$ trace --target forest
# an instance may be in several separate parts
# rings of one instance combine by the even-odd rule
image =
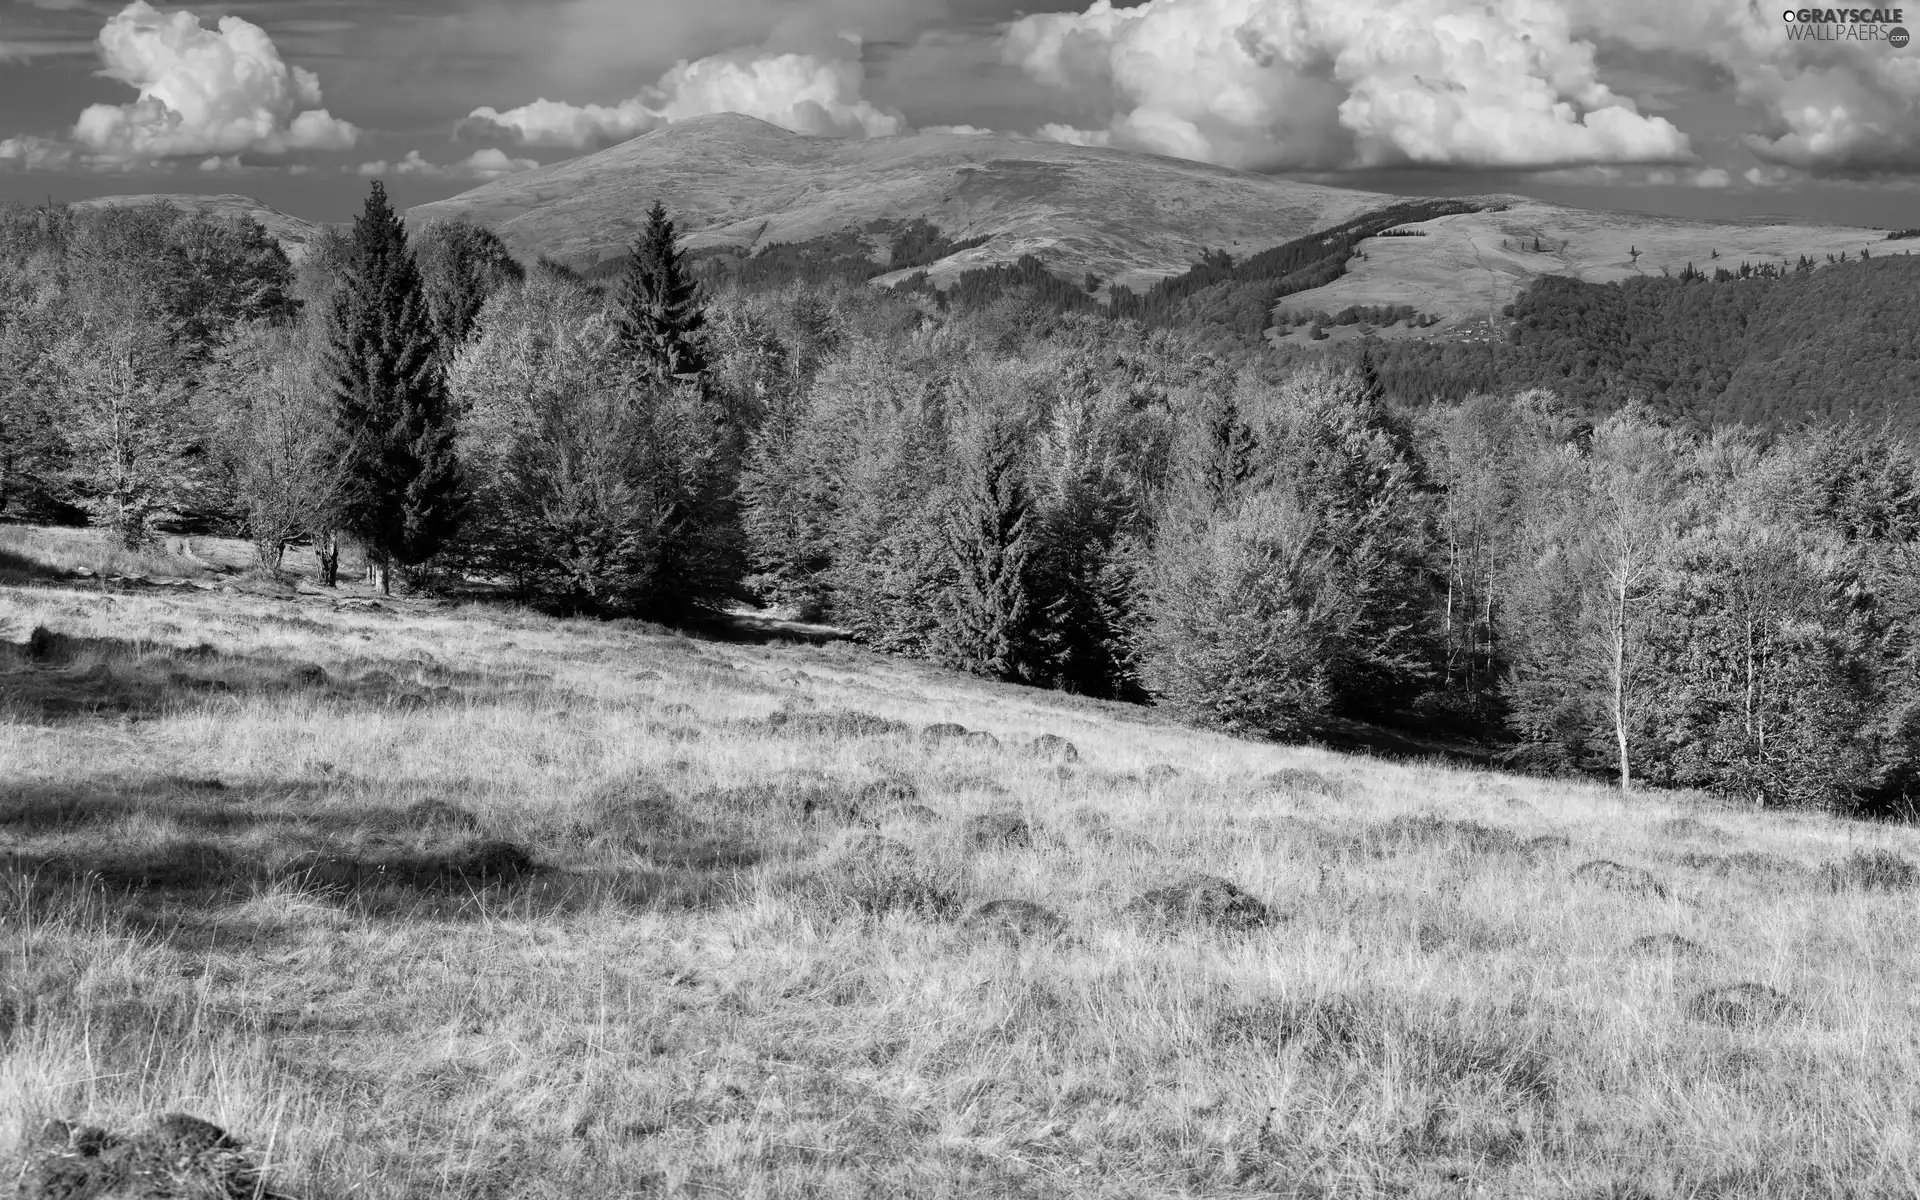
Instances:
[[[1505,312],[1513,321],[1506,341],[1489,344],[1403,341],[1378,346],[1379,369],[1391,396],[1410,403],[1461,399],[1475,392],[1547,387],[1584,410],[1605,411],[1635,400],[1670,418],[1703,429],[1729,422],[1778,427],[1812,419],[1849,419],[1920,429],[1920,358],[1911,334],[1920,324],[1920,261],[1895,253],[1817,266],[1805,257],[1790,272],[1742,273],[1723,268],[1601,284],[1548,275],[1533,282]]]
[[[1582,411],[1603,412],[1632,401],[1701,431],[1729,421],[1778,428],[1811,419],[1889,422],[1906,431],[1920,427],[1920,360],[1908,332],[1919,326],[1920,264],[1898,251],[1818,264],[1803,256],[1791,269],[1742,263],[1604,284],[1546,275],[1530,284],[1502,314],[1511,321],[1503,337],[1491,342],[1437,337],[1375,341],[1369,348],[1389,400],[1406,405],[1461,401],[1475,393],[1549,388]],[[1408,305],[1350,306],[1334,313],[1305,309],[1276,313],[1279,301],[1340,279],[1369,236],[1421,236],[1404,224],[1475,209],[1473,202],[1424,200],[1398,204],[1238,260],[1223,250],[1208,250],[1187,270],[1138,293],[1096,278],[1068,281],[1037,256],[965,270],[941,288],[920,271],[894,286],[944,308],[973,312],[1016,292],[1062,313],[1086,313],[1180,332],[1197,350],[1227,361],[1305,365],[1321,360],[1325,327],[1361,324],[1429,329],[1437,319]],[[953,240],[922,218],[769,247],[745,256],[730,250],[698,252],[689,259],[693,275],[714,291],[775,291],[798,284],[862,283],[899,270],[919,268],[986,239]],[[1304,338],[1271,345],[1266,336],[1275,323],[1310,327]],[[611,279],[626,268],[624,255],[600,265],[592,274]]]
[[[1920,795],[1920,458],[1900,431],[1876,419],[1791,420],[1739,381],[1801,379],[1826,333],[1794,322],[1859,292],[1910,304],[1904,264],[1892,258],[1775,279],[1659,281],[1608,288],[1548,281],[1515,303],[1516,337],[1560,374],[1491,373],[1457,401],[1400,403],[1407,351],[1291,363],[1228,354],[1177,322],[1145,319],[1239,287],[1265,294],[1327,264],[1308,252],[1206,265],[1129,316],[1063,306],[1048,288],[981,289],[964,304],[826,274],[732,281],[682,252],[662,208],[617,271],[591,280],[547,261],[524,266],[487,230],[454,222],[408,231],[377,185],[355,225],[320,237],[296,267],[258,227],[154,207],[0,211],[0,519],[93,523],[132,546],[165,527],[215,529],[252,538],[263,573],[277,570],[288,545],[312,543],[330,575],[344,543],[358,548],[383,587],[511,597],[556,612],[694,626],[736,603],[766,605],[841,627],[866,646],[1012,682],[1161,706],[1181,720],[1251,738],[1317,741],[1354,722],[1468,742],[1517,767],[1712,790],[1749,802],[1905,816]],[[938,250],[938,230],[895,230],[906,258]],[[1737,362],[1714,349],[1715,331],[1740,328],[1754,340]],[[1696,359],[1676,400],[1645,381]],[[1874,418],[1884,375],[1863,377],[1855,413]],[[1856,324],[1847,361],[1874,361]],[[1582,355],[1581,328],[1612,331]]]

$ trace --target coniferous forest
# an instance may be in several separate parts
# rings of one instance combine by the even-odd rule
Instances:
[[[1654,279],[1602,286],[1545,278],[1514,302],[1512,338],[1489,348],[1404,340],[1348,358],[1252,352],[1277,300],[1337,275],[1356,240],[1435,212],[1413,203],[1237,263],[1218,254],[1152,292],[1098,301],[1036,260],[974,274],[937,296],[920,277],[880,290],[840,252],[720,262],[683,255],[660,207],[627,257],[591,280],[552,262],[519,263],[490,232],[458,223],[407,231],[377,185],[358,221],[317,240],[296,267],[258,227],[167,209],[12,208],[0,214],[0,518],[99,525],[131,546],[167,527],[245,534],[270,572],[290,544],[313,544],[331,577],[343,543],[357,547],[383,587],[495,593],[564,613],[696,624],[737,603],[768,605],[843,628],[865,645],[1031,686],[1160,705],[1191,723],[1256,738],[1327,740],[1364,725],[1466,746],[1519,766],[1721,791],[1749,802],[1900,814],[1920,799],[1920,458],[1914,448],[1913,266],[1895,257],[1766,276]],[[964,246],[921,221],[891,231],[895,268],[917,267]]]

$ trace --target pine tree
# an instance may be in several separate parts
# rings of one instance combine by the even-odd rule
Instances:
[[[1002,413],[985,413],[962,440],[959,478],[945,530],[947,551],[954,568],[954,580],[941,633],[947,656],[957,665],[978,675],[1009,680],[1024,677],[1030,665],[1029,565],[1035,545],[1034,513],[1021,450],[1027,433],[1021,423]]]
[[[1179,468],[1180,484],[1206,496],[1208,507],[1215,511],[1229,507],[1253,477],[1259,452],[1258,437],[1242,413],[1231,385],[1205,388],[1198,402],[1195,422],[1183,427],[1182,436],[1189,443],[1181,448]]]
[[[354,227],[347,277],[333,298],[321,382],[330,396],[342,438],[342,529],[363,543],[383,591],[390,591],[391,565],[415,566],[431,558],[455,530],[462,512],[463,491],[446,404],[444,375],[424,288],[400,219],[388,202],[383,185],[377,180]]]
[[[635,360],[636,370],[643,376],[662,383],[699,375],[707,368],[700,332],[704,324],[704,314],[697,287],[675,246],[675,229],[662,204],[656,202],[648,215],[647,225],[631,252],[627,268],[616,293],[615,303],[621,336]]]

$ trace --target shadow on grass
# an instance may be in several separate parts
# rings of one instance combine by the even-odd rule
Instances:
[[[58,580],[71,583],[71,578],[65,571],[9,548],[0,545],[0,586],[25,586]]]
[[[11,908],[31,913],[86,912],[189,946],[258,938],[288,903],[322,903],[354,916],[386,920],[457,920],[511,914],[534,916],[607,907],[635,910],[711,907],[736,897],[741,870],[759,860],[758,851],[741,837],[657,805],[623,813],[604,796],[566,821],[549,821],[521,831],[491,828],[485,818],[446,800],[430,799],[407,806],[341,806],[323,783],[276,783],[256,788],[228,787],[216,781],[158,777],[145,780],[0,787],[0,834],[15,847],[0,856],[0,917]]]
[[[1488,767],[1501,763],[1498,747],[1459,737],[1436,736],[1348,720],[1336,720],[1329,723],[1316,740],[1327,749],[1393,761],[1439,760],[1472,767]]]
[[[796,642],[817,645],[849,640],[851,635],[847,631],[833,626],[789,620],[758,610],[736,609],[714,615],[706,620],[690,626],[689,632],[711,641],[753,644],[780,642]]]
[[[429,662],[354,658],[329,671],[318,664],[268,656],[224,654],[208,644],[184,648],[113,638],[83,637],[36,628],[25,643],[0,642],[0,703],[20,719],[47,724],[90,718],[140,719],[254,697],[305,697],[322,702],[404,711],[526,693],[529,681],[525,674],[490,675],[448,669]]]

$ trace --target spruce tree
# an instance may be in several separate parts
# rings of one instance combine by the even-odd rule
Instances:
[[[343,492],[341,528],[363,543],[383,591],[390,591],[390,567],[418,565],[435,555],[455,529],[462,511],[462,479],[453,449],[453,431],[447,418],[444,375],[425,290],[400,219],[389,204],[383,185],[377,180],[354,227],[347,276],[333,297],[321,382],[331,399],[343,446],[338,466]]]
[[[1028,576],[1035,543],[1034,510],[1024,470],[1023,445],[1028,431],[1005,413],[983,413],[961,440],[959,474],[945,528],[946,548],[954,573],[941,633],[946,655],[956,666],[982,676],[1011,680],[1025,677],[1030,669],[1032,635]]]
[[[648,215],[647,224],[631,252],[627,268],[616,293],[616,312],[623,340],[634,358],[637,371],[644,377],[663,383],[701,375],[707,366],[700,335],[705,318],[697,288],[675,246],[675,229],[662,204],[656,202]]]

